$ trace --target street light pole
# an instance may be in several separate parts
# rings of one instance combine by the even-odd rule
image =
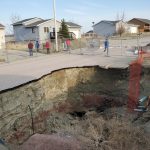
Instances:
[[[55,33],[55,42],[56,52],[58,52],[58,40],[57,33],[57,29],[56,16],[56,5],[55,0],[53,0],[53,7],[54,19]]]

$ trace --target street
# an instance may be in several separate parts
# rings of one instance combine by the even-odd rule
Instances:
[[[65,68],[79,67],[94,66],[99,66],[103,68],[126,68],[128,67],[130,62],[136,59],[136,57],[134,56],[118,56],[116,55],[108,57],[104,53],[101,55],[94,55],[86,54],[82,55],[78,54],[68,54],[68,52],[64,52],[66,53],[60,53],[35,57],[34,57],[9,63],[4,63],[0,64],[0,91],[1,91],[13,88],[29,82],[40,78],[45,75],[50,74],[51,72]]]

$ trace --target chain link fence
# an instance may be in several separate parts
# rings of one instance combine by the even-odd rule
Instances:
[[[124,37],[126,36],[121,37],[117,36],[119,37],[110,37],[108,38],[109,42],[109,50],[108,52],[109,56],[133,56],[137,55],[137,51],[142,48],[149,51],[150,48],[147,46],[150,42],[150,36],[146,36],[140,37],[136,36],[130,37],[132,36]],[[104,51],[104,44],[105,38],[99,37],[95,37],[91,38],[85,38],[70,40],[69,50],[66,43],[66,39],[58,39],[58,43],[59,53],[81,54],[84,55],[100,55],[105,56],[106,54]],[[5,46],[5,44],[1,45],[2,49],[1,51],[0,49],[0,63],[5,62],[10,62],[12,61],[25,59],[29,57],[28,48],[28,41],[25,41],[21,42],[7,42]],[[46,40],[43,41],[39,41],[40,45],[38,54],[34,45],[34,47],[33,52],[34,52],[34,56],[40,56],[47,55],[47,51],[45,46]],[[51,47],[50,48],[50,54],[56,53],[55,48],[55,40],[51,40],[50,43]],[[33,43],[35,46],[35,41],[32,41]]]

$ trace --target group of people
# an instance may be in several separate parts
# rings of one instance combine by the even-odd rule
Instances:
[[[29,41],[28,45],[29,53],[30,56],[33,56],[33,49],[35,48],[37,52],[39,52],[40,44],[38,40],[34,42],[36,43],[34,45],[32,41]],[[47,50],[47,54],[50,54],[51,44],[49,40],[47,40],[45,44],[45,49]],[[70,52],[71,41],[68,39],[65,41],[66,46],[68,51]]]
[[[36,51],[39,52],[40,45],[38,40],[37,42],[36,40],[35,45],[33,43],[32,41],[29,41],[28,45],[29,53],[30,56],[33,56],[33,50],[34,46],[35,46]],[[107,57],[108,55],[109,47],[109,43],[108,39],[105,39],[104,44],[104,52],[108,51],[107,52]],[[50,54],[51,44],[49,40],[47,42],[46,40],[45,47],[47,51],[47,54]],[[69,39],[68,38],[65,42],[66,46],[68,51],[70,52],[70,49],[71,43]]]
[[[33,49],[35,46],[36,51],[39,52],[40,45],[38,40],[37,42],[36,40],[35,45],[34,45],[32,41],[29,41],[28,45],[29,53],[30,56],[33,56]],[[45,45],[46,51],[47,49],[47,54],[51,54],[50,53],[51,44],[50,41],[46,41]]]

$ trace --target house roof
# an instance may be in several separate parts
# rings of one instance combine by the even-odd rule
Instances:
[[[138,20],[145,23],[150,24],[150,20],[146,19],[138,18],[133,18],[132,21],[134,19]],[[131,20],[130,20],[130,21],[131,21]]]
[[[103,20],[99,22],[98,23],[93,25],[93,27],[101,23],[102,22],[103,22],[114,25],[120,21],[120,20],[115,21]]]
[[[48,21],[52,20],[54,19],[48,19],[44,20],[42,19],[39,21],[37,21],[33,23],[29,24],[25,26],[26,28],[35,27],[39,25]],[[57,22],[59,22],[58,20]]]
[[[25,26],[26,28],[35,27],[45,22],[52,20],[53,19],[47,19],[45,20],[40,18],[38,19],[42,19],[37,21],[36,21],[32,23],[28,24]],[[37,18],[36,16],[35,18],[31,18],[20,21],[13,24],[13,26],[21,25],[26,22],[31,20]],[[59,22],[58,20],[57,22]]]
[[[20,25],[21,25],[25,22],[29,21],[36,18],[35,16],[34,18],[30,18],[19,21],[13,24],[13,26]]]
[[[81,28],[81,26],[77,24],[70,22],[64,22],[70,27]]]
[[[5,26],[1,24],[0,23],[0,28],[5,28]]]
[[[26,26],[24,27],[35,27],[41,24],[42,23],[49,21],[49,19],[47,20],[42,20],[29,24]]]
[[[86,34],[90,33],[94,33],[93,30],[91,30],[85,33],[88,33]]]

